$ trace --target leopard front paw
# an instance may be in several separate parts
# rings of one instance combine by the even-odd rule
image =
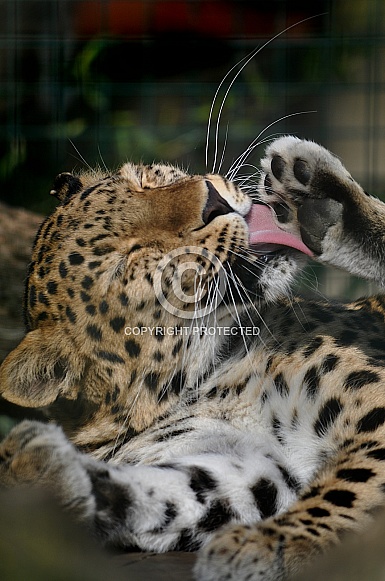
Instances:
[[[23,421],[11,430],[7,437],[0,444],[0,486],[11,487],[18,485],[40,484],[46,480],[50,471],[57,463],[60,453],[71,447],[60,428],[54,425],[33,421]]]
[[[284,578],[283,555],[284,540],[267,528],[261,528],[257,525],[250,526],[244,525],[232,525],[217,533],[213,538],[200,552],[195,569],[195,578],[200,581],[220,581],[224,580],[235,581],[279,581]]]
[[[318,256],[332,252],[339,247],[344,236],[345,223],[344,219],[348,210],[350,217],[355,208],[359,208],[365,194],[361,187],[356,183],[337,157],[324,148],[313,142],[304,141],[292,136],[286,136],[275,141],[266,149],[266,156],[261,162],[265,173],[260,190],[262,200],[269,204],[276,212],[280,227],[301,236],[304,243]]]

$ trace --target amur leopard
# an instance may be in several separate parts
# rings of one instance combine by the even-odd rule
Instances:
[[[1,391],[3,398],[20,405],[44,410],[51,422],[24,421],[15,427],[0,445],[0,482],[6,487],[38,485],[51,489],[63,505],[105,545],[154,551],[199,550],[195,572],[197,580],[275,581],[286,578],[350,532],[367,528],[377,508],[385,505],[385,297],[380,295],[345,304],[300,299],[292,296],[291,283],[309,257],[382,283],[385,270],[385,204],[364,192],[334,155],[315,143],[288,136],[270,143],[265,153],[260,180],[251,198],[242,187],[218,175],[191,175],[170,166],[125,164],[116,174],[58,175],[52,192],[60,202],[38,231],[28,276],[25,302],[27,335],[1,366]]]

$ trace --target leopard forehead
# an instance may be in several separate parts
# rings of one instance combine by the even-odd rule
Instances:
[[[131,163],[127,163],[122,166],[119,172],[122,177],[129,182],[134,183],[143,188],[150,187],[160,187],[171,184],[179,180],[188,176],[186,172],[179,168],[171,165],[158,164],[146,165],[136,165]]]

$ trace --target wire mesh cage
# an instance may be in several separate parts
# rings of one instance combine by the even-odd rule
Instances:
[[[0,24],[0,169],[1,199],[9,204],[23,206],[46,214],[53,206],[48,194],[53,177],[59,172],[98,165],[114,168],[128,159],[149,162],[155,159],[177,163],[197,172],[206,171],[205,152],[208,120],[212,100],[222,79],[226,78],[216,99],[209,139],[208,170],[216,159],[216,168],[224,172],[257,136],[260,143],[242,171],[255,171],[265,141],[286,132],[321,142],[337,154],[367,190],[381,196],[385,180],[385,167],[382,162],[385,152],[385,31],[384,4],[382,0],[319,0],[313,2],[273,0],[269,2],[182,0],[177,1],[77,0],[2,0]],[[356,296],[369,288],[339,273],[312,267],[306,278],[310,286],[332,296]],[[255,49],[255,54],[240,73],[243,59]],[[216,120],[220,112],[220,121],[216,137]]]

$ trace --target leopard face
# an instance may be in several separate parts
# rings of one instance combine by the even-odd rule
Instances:
[[[144,429],[178,399],[183,388],[211,365],[212,343],[222,338],[192,337],[188,330],[194,324],[235,320],[237,308],[247,299],[259,304],[285,293],[300,262],[299,252],[290,248],[258,243],[250,246],[248,220],[252,201],[239,187],[218,175],[189,175],[174,167],[155,165],[148,166],[125,164],[115,175],[88,174],[79,177],[62,173],[56,178],[53,193],[61,202],[42,225],[37,236],[27,282],[25,305],[28,332],[23,342],[8,358],[2,370],[3,396],[17,404],[46,409],[50,417],[60,422],[76,443],[92,446],[105,439],[118,437],[122,426],[135,433]],[[197,312],[197,291],[200,298]]]

